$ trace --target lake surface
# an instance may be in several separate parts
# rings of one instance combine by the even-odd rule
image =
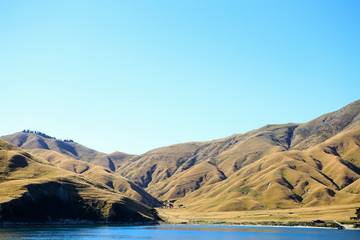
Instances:
[[[247,226],[231,226],[209,225],[159,225],[155,226],[114,226],[58,227],[8,227],[0,228],[0,240],[13,240],[17,239],[24,240],[35,240],[52,239],[56,240],[71,239],[85,239],[94,240],[103,239],[107,240],[112,239],[148,239],[163,240],[167,239],[174,240],[189,240],[193,239],[202,240],[233,240],[237,239],[252,240],[288,240],[319,239],[330,240],[334,239],[349,240],[356,240],[360,239],[360,230],[346,230],[328,229],[308,228],[286,227],[269,227]]]

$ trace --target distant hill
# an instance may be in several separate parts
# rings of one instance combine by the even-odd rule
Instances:
[[[50,149],[70,157],[103,167],[99,168],[81,163],[77,163],[74,172],[82,173],[110,186],[108,179],[115,179],[119,174],[135,183],[160,200],[173,200],[191,210],[202,211],[224,211],[287,208],[360,203],[360,101],[356,101],[337,111],[323,115],[306,123],[273,124],[242,134],[237,134],[224,138],[206,142],[191,142],[159,148],[137,156],[118,152],[108,155],[91,150],[75,143],[69,143],[75,151],[59,146],[54,139],[47,139],[27,133],[15,133],[1,138],[25,149],[31,150],[30,152],[68,170],[72,170],[64,158],[57,162],[45,156]],[[97,174],[91,176],[92,168]],[[111,180],[114,184],[117,180]]]
[[[24,131],[1,137],[2,139],[19,147],[25,150],[27,149],[31,150],[34,149],[42,149],[55,151],[64,155],[71,158],[91,163],[108,168],[114,172],[121,164],[127,160],[128,160],[135,156],[124,153],[116,152],[109,154],[102,153],[92,149],[86,147],[71,140],[60,140],[49,136],[44,133],[35,131],[25,130]]]
[[[30,133],[24,132],[20,132],[2,137],[1,138],[6,141],[15,145],[23,149],[43,149],[56,151],[65,155],[76,159],[80,159],[87,162],[90,162],[96,159],[106,156],[106,154],[97,151],[86,147],[82,145],[75,142],[64,141],[62,140],[56,139],[52,137],[46,137],[46,134],[38,134],[31,132]]]
[[[0,139],[0,222],[33,223],[78,223],[101,222],[125,223],[140,222],[155,222],[157,219],[155,212],[148,207],[112,189],[105,185],[91,179],[60,168],[56,167],[44,160],[36,158],[30,154]]]
[[[114,171],[121,166],[121,165],[136,156],[134,155],[130,155],[125,153],[119,152],[113,152],[115,153],[108,154],[106,155],[91,161],[91,163],[97,165],[105,167],[113,171]]]

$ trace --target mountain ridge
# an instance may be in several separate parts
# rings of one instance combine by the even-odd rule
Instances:
[[[155,197],[163,201],[172,200],[194,211],[218,211],[286,208],[360,202],[360,154],[360,99],[334,112],[325,114],[305,123],[270,124],[243,134],[234,134],[228,137],[202,142],[191,142],[172,145],[151,150],[141,155],[131,155],[119,152],[108,154],[100,153],[73,142],[65,143],[73,148],[61,149],[54,139],[44,139],[40,136],[29,136],[25,139],[22,132],[2,137],[3,139],[23,147],[35,154],[37,148],[49,151],[56,151],[69,157],[108,169],[114,175],[120,175],[132,181]]]

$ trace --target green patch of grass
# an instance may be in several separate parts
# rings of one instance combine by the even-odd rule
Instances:
[[[244,195],[246,195],[251,192],[249,191],[252,191],[251,188],[248,187],[248,186],[244,186],[239,188],[239,192],[243,194]]]
[[[243,186],[241,187],[240,187],[237,191],[241,193],[243,195],[248,196],[257,197],[261,194],[258,191],[254,190],[247,186]]]

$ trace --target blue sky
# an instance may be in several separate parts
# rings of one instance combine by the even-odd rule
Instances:
[[[210,140],[248,131],[269,124],[308,121],[325,113],[336,110],[360,98],[360,1],[274,1],[222,1],[197,0],[165,1],[156,0],[102,1],[31,1],[1,0],[0,5],[0,72],[1,105],[0,135],[5,135],[26,129],[37,130],[62,139],[72,139],[86,146],[108,153],[115,151],[139,154],[155,148],[182,142]]]

